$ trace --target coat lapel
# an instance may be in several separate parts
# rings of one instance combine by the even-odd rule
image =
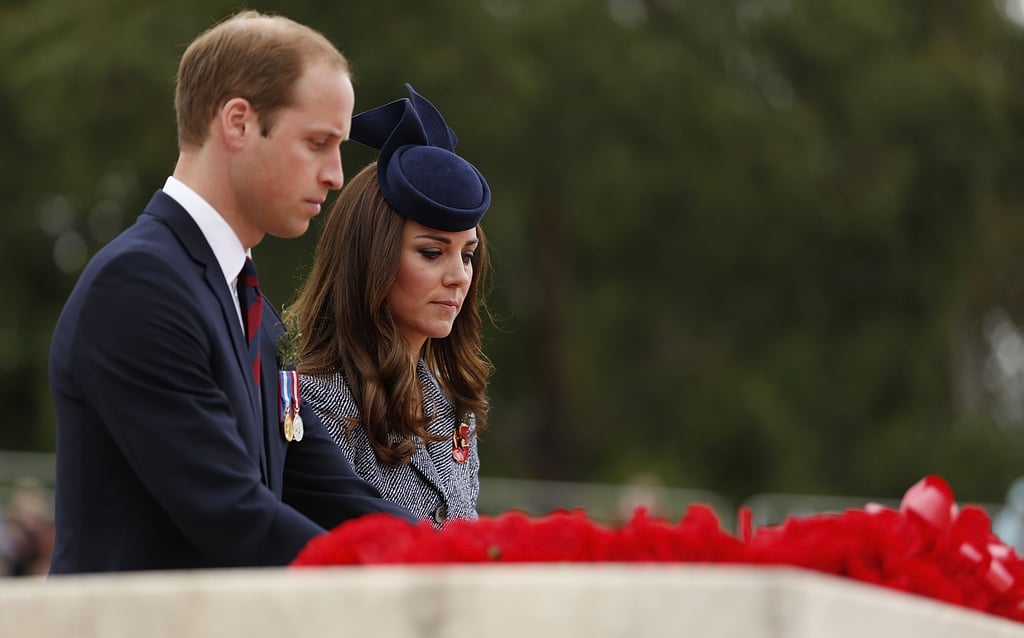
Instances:
[[[437,470],[437,466],[428,450],[428,445],[420,445],[417,449],[410,461],[411,466],[421,475],[423,479],[438,491],[443,496],[447,493],[443,488],[443,481]],[[429,444],[436,449],[444,444],[444,442]]]
[[[451,478],[450,471],[446,472],[447,476],[442,475],[440,468],[450,469],[451,458],[445,456],[451,454],[450,439],[426,443],[418,446],[410,462],[413,468],[420,473],[424,480],[438,491],[444,498],[447,493],[445,486]],[[433,435],[451,436],[451,429],[444,425],[449,419],[437,413],[441,408],[441,392],[422,358],[418,361],[416,371],[417,379],[423,393],[424,411],[433,415],[429,429]]]

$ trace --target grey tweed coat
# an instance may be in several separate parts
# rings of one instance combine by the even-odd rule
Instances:
[[[469,456],[465,463],[457,463],[452,456],[452,435],[458,421],[454,406],[441,389],[436,379],[421,359],[417,367],[417,374],[424,398],[424,411],[435,416],[428,428],[431,433],[445,436],[444,440],[427,444],[419,443],[410,463],[395,467],[384,465],[378,461],[363,428],[357,428],[346,436],[346,419],[359,416],[359,409],[355,404],[349,387],[340,373],[325,375],[300,375],[301,400],[315,411],[358,475],[378,488],[385,499],[403,506],[422,519],[430,519],[438,528],[447,520],[456,518],[477,519],[476,505],[479,493],[479,461],[475,418],[470,419]]]

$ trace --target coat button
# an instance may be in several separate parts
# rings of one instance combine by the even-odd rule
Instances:
[[[448,514],[446,505],[440,505],[434,510],[433,515],[433,519],[437,524],[443,524],[447,519]]]

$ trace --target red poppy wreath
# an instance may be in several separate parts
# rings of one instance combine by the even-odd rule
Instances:
[[[344,565],[582,562],[707,563],[796,566],[924,596],[1024,623],[1024,562],[992,532],[990,517],[977,505],[958,506],[947,482],[932,474],[908,489],[897,510],[874,504],[837,513],[788,518],[780,525],[752,528],[750,509],[740,508],[738,536],[724,531],[714,510],[703,504],[692,504],[677,524],[649,516],[640,508],[626,524],[614,529],[592,521],[583,510],[561,511],[537,518],[515,511],[476,520],[452,520],[440,531],[426,521],[414,525],[386,514],[370,515],[345,523],[309,542],[292,563],[293,567]]]

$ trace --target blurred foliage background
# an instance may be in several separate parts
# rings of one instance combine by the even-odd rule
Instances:
[[[246,7],[282,13],[320,29],[350,57],[355,73],[358,111],[404,96],[404,81],[436,103],[460,138],[459,150],[489,177],[495,201],[484,223],[498,263],[486,349],[494,363],[492,427],[482,443],[485,476],[620,483],[642,473],[668,485],[715,491],[735,500],[768,491],[897,496],[927,472],[943,474],[962,500],[1001,501],[1011,480],[1024,472],[1024,187],[1024,31],[1003,0],[383,0],[371,3],[251,2]],[[177,159],[172,89],[178,58],[193,36],[241,6],[221,0],[181,0],[173,5],[135,0],[0,0],[0,272],[0,449],[50,451],[55,434],[45,366],[53,322],[87,258],[135,218]],[[267,240],[256,249],[266,290],[278,306],[287,305],[310,261],[318,224],[302,240]],[[352,176],[373,154],[353,143],[342,148],[346,171]]]

